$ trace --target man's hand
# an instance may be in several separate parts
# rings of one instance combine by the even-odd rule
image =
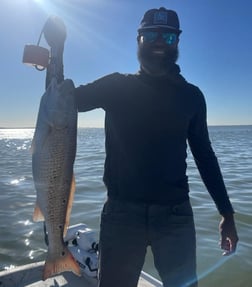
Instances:
[[[226,214],[228,215],[223,215],[219,225],[219,230],[221,238],[220,239],[220,248],[224,250],[223,255],[226,256],[227,256],[234,253],[236,250],[237,243],[239,239],[237,233],[234,220],[233,214]]]

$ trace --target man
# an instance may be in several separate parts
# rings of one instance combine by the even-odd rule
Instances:
[[[143,265],[147,246],[151,247],[153,253],[155,266],[165,287],[197,287],[195,232],[192,210],[189,199],[189,190],[186,172],[186,150],[188,142],[203,180],[222,217],[220,225],[221,245],[227,255],[235,251],[238,239],[233,217],[234,212],[228,197],[216,157],[212,149],[208,134],[206,119],[206,107],[204,97],[199,89],[186,81],[180,74],[180,70],[177,64],[179,36],[181,32],[176,12],[163,8],[146,11],[140,25],[137,36],[140,71],[136,74],[123,74],[115,73],[76,89],[76,99],[79,112],[100,108],[105,110],[106,155],[104,181],[108,191],[108,199],[104,206],[101,219],[99,287],[135,287]]]

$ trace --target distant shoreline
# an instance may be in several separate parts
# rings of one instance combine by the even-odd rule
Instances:
[[[35,129],[35,127],[0,127],[0,129]],[[79,128],[94,129],[102,129],[105,127],[80,127],[82,126],[78,127]]]
[[[247,127],[252,126],[252,124],[231,124],[229,125],[208,125],[208,127],[240,127],[238,126],[243,127]],[[35,129],[35,127],[0,127],[0,129]],[[78,128],[95,129],[104,129],[104,127],[87,127],[79,126]]]
[[[0,127],[0,129],[33,129],[36,127]]]

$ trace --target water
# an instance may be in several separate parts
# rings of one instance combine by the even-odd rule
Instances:
[[[236,255],[229,257],[222,257],[218,244],[219,238],[218,230],[219,216],[214,205],[202,183],[190,153],[188,157],[188,175],[190,179],[191,199],[194,210],[197,233],[198,274],[200,278],[200,287],[252,287],[252,217],[251,213],[252,191],[252,126],[231,126],[229,127],[209,127],[210,135],[221,167],[228,191],[236,212],[235,216],[240,240]],[[42,223],[33,223],[32,218],[35,196],[31,171],[31,158],[30,147],[34,129],[0,129],[0,182],[1,186],[0,197],[0,270],[45,259],[46,248],[43,241]],[[102,180],[104,155],[104,129],[79,129],[78,138],[78,147],[75,165],[76,184],[77,188],[71,219],[71,224],[84,222],[94,229],[97,237],[98,235],[100,211],[106,198],[106,193]],[[144,270],[158,278],[152,262],[152,255],[148,251]]]

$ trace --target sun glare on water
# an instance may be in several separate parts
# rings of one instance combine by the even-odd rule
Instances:
[[[34,129],[33,128],[21,129],[1,129],[0,127],[0,139],[30,139],[32,138],[34,133]]]

